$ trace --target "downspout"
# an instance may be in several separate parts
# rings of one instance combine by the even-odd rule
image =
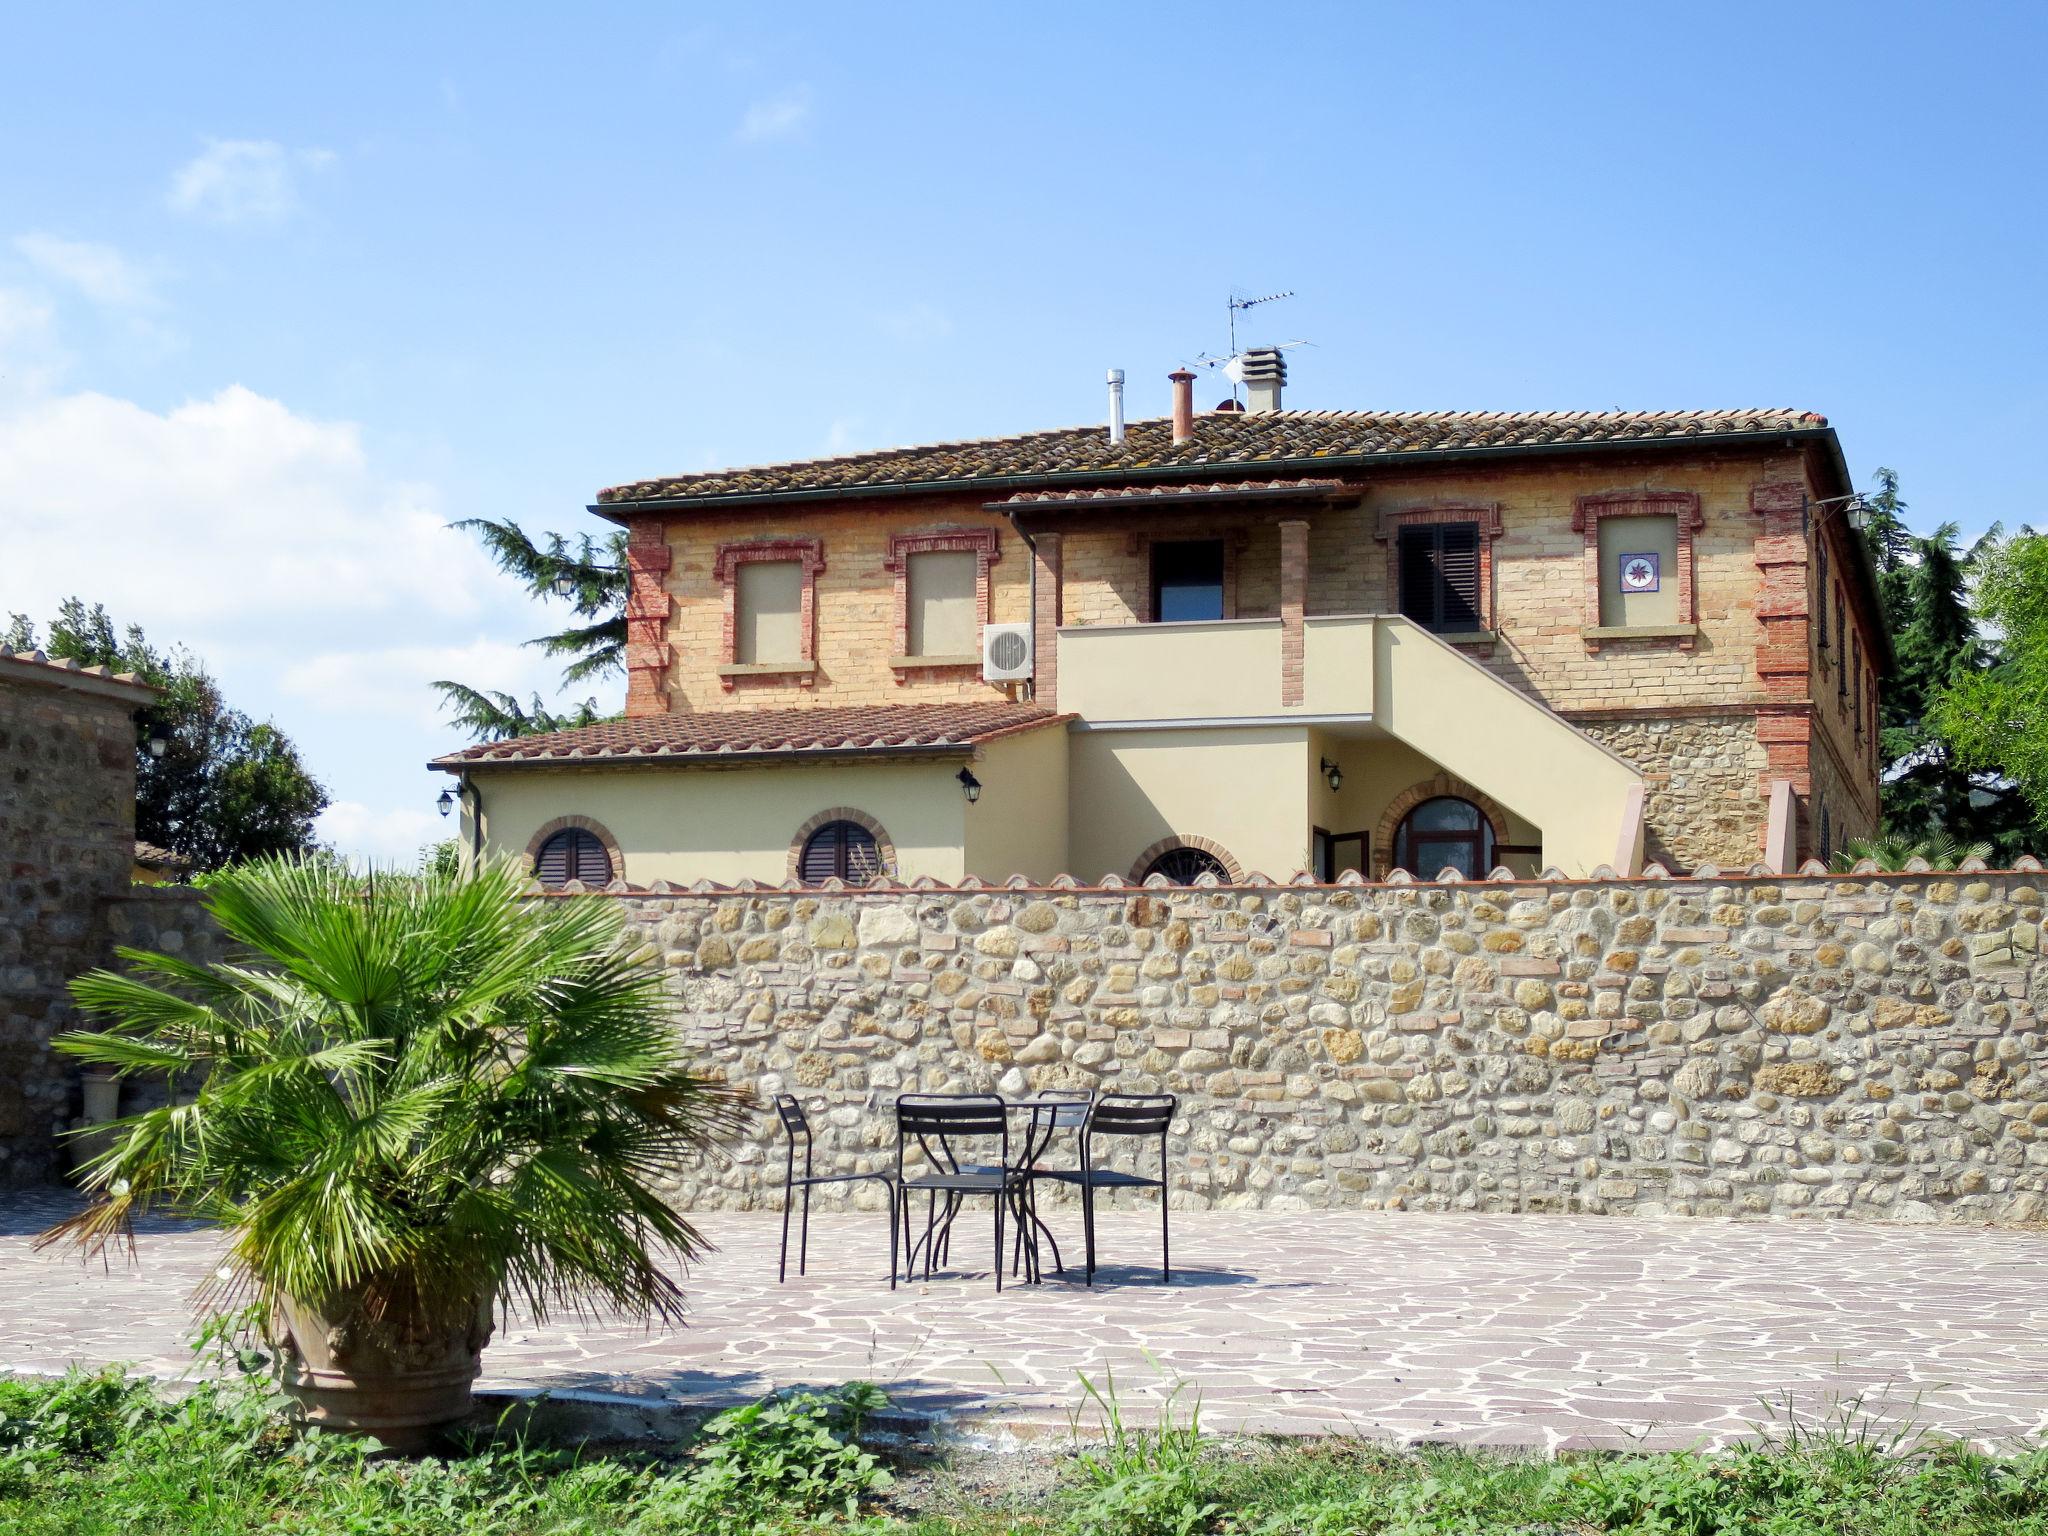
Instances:
[[[1038,643],[1035,628],[1038,610],[1037,599],[1037,581],[1038,563],[1035,539],[1020,526],[1017,510],[1011,509],[1006,514],[1014,532],[1025,543],[1030,554],[1028,604],[1034,628],[1033,639],[1034,661]],[[1036,677],[1029,680],[1030,700],[1035,702],[1036,692]]]
[[[483,798],[480,790],[468,773],[463,773],[459,780],[459,794],[470,799],[472,823],[472,871],[480,867],[482,856],[484,816]]]

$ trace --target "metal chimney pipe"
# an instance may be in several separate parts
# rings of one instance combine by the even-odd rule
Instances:
[[[1122,444],[1125,438],[1124,390],[1125,374],[1121,368],[1111,368],[1107,373],[1109,412],[1108,441],[1113,445]]]
[[[1177,444],[1189,440],[1193,435],[1193,397],[1192,392],[1195,375],[1192,371],[1180,369],[1168,374],[1173,387],[1172,408],[1172,441]]]

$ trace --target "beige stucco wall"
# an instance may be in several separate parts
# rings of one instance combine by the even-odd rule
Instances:
[[[753,880],[780,884],[787,876],[788,851],[798,828],[818,812],[841,806],[860,810],[880,823],[896,848],[898,877],[956,880],[964,876],[964,797],[956,780],[958,760],[740,768],[513,770],[473,775],[484,797],[486,838],[490,851],[522,855],[539,827],[562,815],[591,817],[613,836],[624,858],[623,877],[631,883]]]
[[[980,801],[966,810],[964,821],[966,840],[964,861],[967,872],[994,883],[1018,873],[1042,882],[1068,870],[1069,745],[1065,728],[1054,727],[1016,733],[985,744],[971,766],[983,786]]]
[[[1298,724],[1255,727],[1077,732],[1071,739],[1069,860],[1071,872],[1085,880],[1109,873],[1127,877],[1138,854],[1167,836],[1206,838],[1226,849],[1243,870],[1277,875],[1304,867],[1308,853],[1308,789],[1302,765],[1307,749],[1307,728]]]

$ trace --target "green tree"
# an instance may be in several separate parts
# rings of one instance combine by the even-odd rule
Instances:
[[[48,655],[133,674],[160,691],[158,700],[140,713],[137,746],[137,837],[182,855],[197,874],[244,859],[313,849],[313,821],[329,802],[325,790],[307,771],[293,742],[275,726],[228,706],[217,683],[193,654],[179,647],[168,652],[152,647],[139,625],[120,631],[102,606],[87,607],[75,597],[64,602],[49,627]],[[6,637],[10,649],[35,649],[35,627],[22,615],[13,615]],[[160,757],[147,749],[152,738],[165,743]]]
[[[1924,537],[1912,533],[1903,521],[1907,507],[1894,471],[1879,469],[1864,534],[1877,572],[1879,595],[1893,639],[1897,665],[1882,691],[1880,748],[1883,771],[1884,839],[1899,846],[1989,843],[1995,860],[2003,861],[2025,850],[2031,816],[2022,799],[1996,775],[1961,761],[1928,717],[1932,700],[1955,678],[1992,666],[1996,652],[1982,634],[1970,601],[1970,584],[1982,544],[1963,551],[1955,523],[1944,523]]]
[[[535,598],[568,602],[577,623],[526,642],[552,656],[569,658],[561,677],[565,688],[616,675],[623,670],[626,630],[624,611],[628,587],[625,533],[619,530],[600,540],[584,534],[574,545],[561,534],[545,534],[538,542],[513,521],[476,518],[453,525],[477,534],[499,569],[521,581]],[[536,694],[529,707],[521,707],[511,695],[442,679],[435,684],[453,721],[481,741],[548,732],[603,719],[592,698],[561,714],[549,712]]]
[[[2048,538],[2025,530],[2013,537],[1994,539],[1978,552],[1977,615],[1998,636],[1996,653],[1982,667],[1957,669],[1930,700],[1930,723],[1961,766],[1995,776],[2030,812],[2034,834],[2048,833]]]

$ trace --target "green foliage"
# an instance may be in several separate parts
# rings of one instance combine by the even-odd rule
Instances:
[[[1897,836],[1884,836],[1871,840],[1851,840],[1833,855],[1832,868],[1845,873],[1865,859],[1873,861],[1881,871],[1894,872],[1904,870],[1908,862],[1915,858],[1923,859],[1931,869],[1953,870],[1966,858],[1990,859],[1994,847],[1988,840],[1962,845],[1946,834],[1938,832],[1916,840]]]
[[[562,674],[563,687],[572,687],[622,672],[626,639],[625,607],[628,582],[625,533],[619,530],[599,540],[586,535],[573,545],[561,534],[546,534],[538,542],[513,521],[475,518],[453,525],[476,533],[499,569],[521,581],[533,597],[568,602],[578,623],[526,642],[552,656],[570,658]],[[435,683],[453,722],[480,740],[496,740],[587,725],[603,718],[590,698],[562,713],[548,711],[537,694],[524,707],[510,694],[443,680]],[[556,587],[563,581],[571,586],[566,600]]]
[[[607,717],[600,714],[595,698],[587,698],[563,714],[548,711],[538,693],[524,706],[511,694],[494,690],[478,690],[447,679],[431,684],[443,694],[444,705],[452,722],[467,731],[475,740],[490,741],[546,733],[593,724]]]
[[[502,1431],[445,1460],[377,1459],[361,1441],[293,1430],[265,1377],[227,1375],[172,1403],[112,1372],[0,1383],[0,1529],[12,1536],[113,1536],[153,1530],[200,1536],[772,1536],[856,1530],[875,1536],[1011,1536],[1022,1531],[1124,1536],[1163,1531],[1220,1536],[1922,1536],[2048,1536],[2048,1445],[1993,1457],[1874,1422],[1853,1398],[1817,1422],[1775,1413],[1772,1440],[1715,1453],[1572,1455],[1559,1460],[1438,1448],[1407,1451],[1354,1439],[1206,1446],[1190,1421],[1163,1436],[1118,1429],[1121,1415],[1106,1415],[1107,1438],[1050,1497],[962,1493],[936,1478],[920,1513],[908,1519],[860,1506],[901,1492],[857,1438],[882,1396],[871,1386],[782,1396],[715,1418],[681,1458],[554,1449]],[[1149,1491],[1180,1475],[1199,1493],[1194,1505]]]
[[[58,1047],[79,1060],[129,1073],[154,1072],[198,1096],[115,1122],[113,1143],[88,1166],[89,1207],[44,1236],[96,1251],[129,1233],[134,1216],[159,1207],[216,1221],[228,1239],[222,1283],[207,1301],[290,1296],[317,1306],[359,1294],[368,1308],[446,1324],[498,1296],[544,1317],[553,1305],[593,1298],[626,1315],[675,1316],[683,1299],[672,1272],[703,1249],[696,1231],[662,1199],[656,1184],[680,1159],[701,1155],[739,1123],[736,1096],[688,1070],[669,1024],[658,975],[620,952],[620,913],[605,900],[526,901],[522,874],[502,863],[467,877],[354,873],[332,859],[262,860],[219,875],[206,902],[225,935],[250,959],[199,966],[173,956],[123,949],[127,974],[95,970],[72,983],[76,1002],[105,1028],[60,1036]]]
[[[1985,540],[1964,552],[1956,525],[1945,522],[1924,538],[1908,531],[1896,473],[1880,468],[1877,491],[1865,500],[1870,515],[1863,535],[1878,573],[1879,595],[1893,639],[1898,666],[1881,691],[1880,748],[1885,837],[1911,844],[1938,837],[1992,845],[1986,859],[2003,864],[2027,848],[2030,817],[2025,801],[1997,778],[1960,759],[1931,716],[1936,701],[1956,679],[1979,674],[1996,665],[1998,652],[1983,630],[1983,614],[1971,611],[1970,584],[1989,545]]]
[[[460,875],[462,854],[460,839],[450,837],[423,846],[420,851],[415,872],[422,876],[443,879],[454,879]]]
[[[1100,1388],[1084,1374],[1079,1377],[1087,1402],[1095,1409],[1100,1444],[1080,1443],[1074,1460],[1087,1490],[1073,1510],[1068,1524],[1078,1536],[1193,1536],[1208,1529],[1219,1505],[1207,1496],[1210,1481],[1201,1426],[1199,1393],[1192,1398],[1186,1420],[1176,1423],[1176,1407],[1186,1384],[1176,1382],[1161,1404],[1156,1428],[1147,1430],[1130,1425],[1124,1416],[1113,1372],[1107,1372]]]
[[[1962,766],[1990,771],[2012,784],[2031,810],[2036,830],[2048,830],[2048,536],[2026,533],[1994,540],[1977,554],[1979,617],[1999,634],[1998,655],[1989,666],[1959,669],[1946,677],[1931,699],[1931,722]]]
[[[216,682],[197,659],[185,650],[158,651],[136,625],[120,633],[104,608],[71,598],[61,605],[44,648],[51,657],[132,673],[161,692],[158,701],[140,712],[137,742],[137,837],[182,855],[195,873],[209,871],[238,860],[312,849],[314,820],[329,802],[325,790],[306,770],[292,741],[281,731],[228,706]],[[13,615],[5,642],[12,649],[36,648],[35,628],[24,615]],[[151,737],[166,742],[160,758],[145,748]]]
[[[858,1437],[867,1418],[888,1404],[885,1395],[867,1383],[853,1383],[829,1392],[795,1391],[721,1413],[705,1425],[690,1474],[665,1485],[649,1499],[652,1507],[683,1531],[717,1533],[830,1511],[853,1519],[863,1498],[890,1485],[893,1479],[873,1454],[861,1448]]]

